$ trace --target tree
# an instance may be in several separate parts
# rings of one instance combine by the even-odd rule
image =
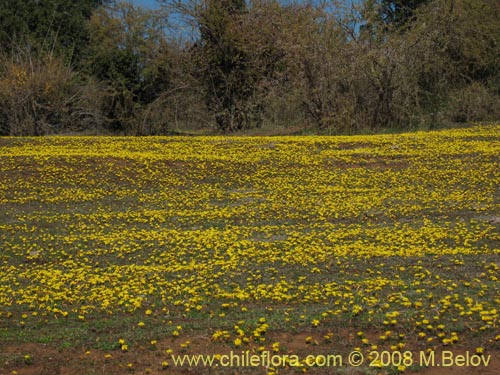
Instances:
[[[66,0],[47,0],[43,1],[31,0],[2,0],[0,7],[0,47],[5,51],[10,52],[22,43],[36,49],[53,50],[71,57],[74,62],[78,60],[82,51],[88,40],[87,27],[87,22],[94,10],[109,0],[82,0],[78,1]]]
[[[108,99],[105,111],[110,122],[110,128],[117,131],[123,131],[135,133],[143,133],[138,126],[145,107],[155,101],[169,86],[171,65],[169,59],[170,50],[165,38],[164,29],[164,15],[159,13],[134,7],[131,3],[122,2],[111,6],[98,9],[93,14],[89,24],[90,42],[89,46],[85,53],[84,67],[93,76],[108,86]]]
[[[199,25],[200,37],[197,51],[197,58],[201,81],[205,87],[207,105],[213,114],[217,125],[220,130],[227,132],[259,125],[259,108],[254,108],[251,99],[254,93],[256,76],[251,68],[250,57],[243,48],[244,38],[238,31],[238,26],[241,21],[241,16],[247,11],[245,1],[241,0],[209,0],[199,16]]]
[[[422,5],[429,2],[429,0],[380,0],[380,6],[379,10],[380,16],[384,23],[390,25],[394,25],[397,27],[403,26],[413,18],[415,13],[415,10]]]
[[[429,103],[433,103],[435,110],[444,114],[453,121],[468,121],[494,118],[499,113],[500,87],[500,56],[498,52],[500,48],[500,3],[495,0],[435,0],[417,10],[414,25],[407,33],[408,37],[415,39],[417,48],[412,49],[412,54],[425,52],[425,59],[420,59],[420,65],[426,68],[420,70],[418,77],[419,87]]]

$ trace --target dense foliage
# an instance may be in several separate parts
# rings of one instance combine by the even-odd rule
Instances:
[[[88,33],[86,23],[93,11],[109,1],[105,0],[81,0],[77,1],[67,0],[47,0],[43,1],[33,0],[3,0],[0,4],[0,45],[3,50],[11,51],[17,48],[19,44],[28,43],[33,47],[44,48],[55,48],[61,53],[68,53],[74,57],[79,57],[83,47],[88,43]]]
[[[0,135],[43,134],[83,130],[91,133],[161,134],[213,129],[226,133],[259,127],[261,132],[291,132],[311,128],[315,131],[348,133],[370,130],[428,128],[450,123],[493,120],[500,117],[500,5],[496,0],[367,0],[348,4],[343,1],[287,1],[265,0],[243,1],[159,0],[160,9],[155,11],[140,9],[126,2],[53,0],[42,2],[28,0],[13,2],[6,0],[0,4]]]

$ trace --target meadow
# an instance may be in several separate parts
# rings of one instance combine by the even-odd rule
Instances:
[[[498,371],[500,356],[500,125],[477,125],[460,129],[368,136],[220,137],[0,137],[0,374],[271,374],[320,373],[358,374],[437,373],[438,369],[414,360],[418,353],[467,352],[492,362],[466,371]],[[214,354],[216,360],[229,351],[299,355],[301,361],[274,366],[177,366],[172,355]],[[332,352],[345,356],[343,365],[330,368],[303,360],[308,355],[321,356]],[[366,359],[359,367],[347,366],[345,358],[355,349]],[[383,352],[399,352],[403,359],[387,361],[376,356]]]

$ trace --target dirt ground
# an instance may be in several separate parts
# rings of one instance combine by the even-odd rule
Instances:
[[[153,347],[135,347],[131,350],[124,352],[120,350],[106,351],[92,349],[88,350],[73,348],[55,348],[49,344],[35,344],[9,345],[0,349],[0,375],[79,375],[104,374],[108,375],[121,374],[176,374],[266,374],[271,373],[263,367],[245,368],[236,367],[232,368],[186,367],[177,367],[173,364],[169,354],[165,352],[165,348],[170,348],[175,344],[171,338],[160,342]],[[403,373],[425,375],[500,375],[500,351],[487,351],[483,355],[485,359],[491,356],[488,366],[439,366],[440,353],[436,352],[436,363],[434,367],[406,369]],[[394,374],[395,369],[380,369],[365,367],[349,367],[344,365],[341,369],[325,368],[308,368],[306,372],[310,374],[344,374],[355,375],[368,374],[372,375],[385,374]],[[216,343],[211,343],[209,338],[198,337],[192,339],[189,349],[186,353],[190,354],[203,353],[224,353],[222,344]],[[281,338],[288,352],[299,353],[304,351],[304,341],[305,333]],[[276,374],[292,374],[303,373],[302,369],[279,368]],[[455,357],[467,354],[463,348],[449,348]],[[319,349],[315,350],[311,346],[311,352],[322,352]],[[162,366],[163,361],[168,361],[168,366]],[[30,357],[24,358],[28,352]]]

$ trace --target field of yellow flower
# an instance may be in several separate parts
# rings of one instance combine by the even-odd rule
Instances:
[[[51,366],[71,368],[72,373],[182,373],[172,362],[171,353],[216,353],[230,350],[281,353],[347,353],[355,349],[370,358],[372,351],[467,350],[483,355],[500,352],[500,125],[486,125],[461,129],[391,135],[335,137],[82,137],[0,138],[0,373],[34,373],[44,369],[61,351],[72,354]],[[250,369],[211,368],[211,373],[286,373],[331,371],[301,363],[277,368],[263,366]],[[362,367],[366,373],[397,373],[420,367],[400,365]]]

